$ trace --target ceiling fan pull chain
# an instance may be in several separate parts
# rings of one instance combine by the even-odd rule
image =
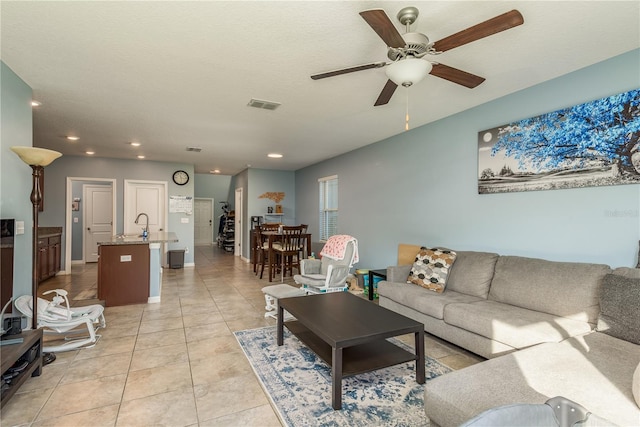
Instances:
[[[405,126],[405,131],[408,131],[409,129],[409,88],[407,87],[405,88],[406,94],[406,107]]]

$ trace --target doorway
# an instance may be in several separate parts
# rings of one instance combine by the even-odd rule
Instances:
[[[235,246],[234,255],[242,257],[242,248],[243,232],[242,228],[243,206],[243,188],[237,188],[235,191]]]
[[[167,227],[166,221],[168,217],[167,211],[168,207],[167,196],[167,182],[159,181],[124,180],[124,234],[139,234],[142,230],[142,228],[147,226],[147,219],[143,217],[137,225],[135,221],[140,213],[144,213],[148,215],[148,232],[154,232],[165,231]]]
[[[208,198],[194,198],[194,245],[198,246],[209,245],[213,244],[214,229],[213,225],[213,215],[214,199]]]
[[[69,276],[71,273],[73,240],[74,234],[74,224],[79,223],[74,221],[74,213],[79,211],[73,211],[74,206],[73,201],[74,197],[79,197],[79,195],[74,195],[74,184],[77,186],[87,183],[102,184],[111,189],[111,213],[112,219],[116,217],[116,189],[115,191],[116,179],[79,177],[66,177],[66,196],[65,223],[64,274]],[[116,234],[116,221],[112,220],[112,224],[109,232],[112,236]],[[82,229],[79,229],[77,239],[82,243]],[[84,264],[84,259],[78,262]],[[83,258],[81,254],[78,258]]]
[[[85,263],[98,261],[98,242],[110,240],[112,235],[113,223],[113,199],[111,186],[103,185],[83,185],[82,221],[83,225],[83,258]],[[74,201],[74,209],[78,208]]]
[[[123,229],[125,234],[130,235],[137,235],[141,233],[143,228],[148,226],[148,232],[157,232],[166,231],[168,227],[168,183],[165,181],[154,181],[136,180],[124,179],[124,208],[123,219],[124,225]],[[160,255],[161,253],[161,265],[165,265],[167,258],[168,245],[161,244]],[[145,213],[147,217],[141,216],[138,225],[135,221],[141,213]]]

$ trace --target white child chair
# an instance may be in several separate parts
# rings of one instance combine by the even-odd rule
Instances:
[[[51,301],[37,297],[37,326],[43,328],[44,335],[57,335],[64,339],[64,343],[57,345],[43,345],[43,352],[62,352],[80,348],[89,348],[94,346],[100,337],[96,332],[99,328],[107,327],[103,312],[105,307],[97,304],[81,307],[70,307],[66,292],[63,288],[44,292],[44,296],[51,293],[56,294]],[[29,295],[23,295],[16,299],[15,306],[22,314],[29,318],[33,318],[33,298]],[[77,334],[89,334],[78,338]]]
[[[322,259],[305,259],[300,261],[300,274],[294,276],[294,280],[307,294],[315,294],[344,291],[348,290],[347,280],[351,267],[358,262],[358,243],[356,238],[348,235],[334,235],[328,239],[320,254]]]

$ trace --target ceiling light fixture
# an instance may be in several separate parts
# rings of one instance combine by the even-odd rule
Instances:
[[[212,174],[219,174],[220,172],[220,170],[218,169],[213,169],[215,170],[210,170],[209,173]]]
[[[137,142],[130,142],[130,145],[134,147],[138,147],[141,146],[141,143]]]
[[[433,67],[430,61],[409,57],[404,59],[394,62],[387,67],[386,72],[387,77],[397,85],[405,87],[407,91],[406,98],[405,131],[409,131],[409,97],[408,88],[413,85],[423,80],[431,71]]]
[[[145,156],[143,155],[138,155],[137,158],[140,159],[145,159]]]
[[[34,100],[31,101],[31,106],[34,107],[38,107],[42,105],[41,102]]]
[[[270,158],[282,158],[283,156],[282,154],[276,153],[269,153],[268,156]]]
[[[408,58],[391,63],[386,69],[386,74],[389,79],[400,86],[408,87],[421,81],[432,71],[432,64],[426,60],[408,57]]]
[[[75,141],[79,140],[79,137],[75,136],[68,136],[65,138],[71,141]]]
[[[96,153],[93,151],[86,151],[86,154],[89,155],[93,155]]]

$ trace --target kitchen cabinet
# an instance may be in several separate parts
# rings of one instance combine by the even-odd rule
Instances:
[[[38,283],[56,275],[61,269],[61,236],[59,233],[58,235],[48,236],[38,238],[39,263],[37,267],[38,275]]]
[[[176,234],[172,232],[152,232],[146,237],[135,235],[122,235],[112,236],[110,239],[98,242],[98,298],[105,301],[106,307],[141,303],[159,303],[161,299],[161,264],[160,253],[162,244],[177,243],[178,239]]]
[[[150,293],[150,255],[149,244],[137,244],[100,245],[98,263],[98,298],[105,301],[105,306],[108,307],[135,304],[147,303]]]

